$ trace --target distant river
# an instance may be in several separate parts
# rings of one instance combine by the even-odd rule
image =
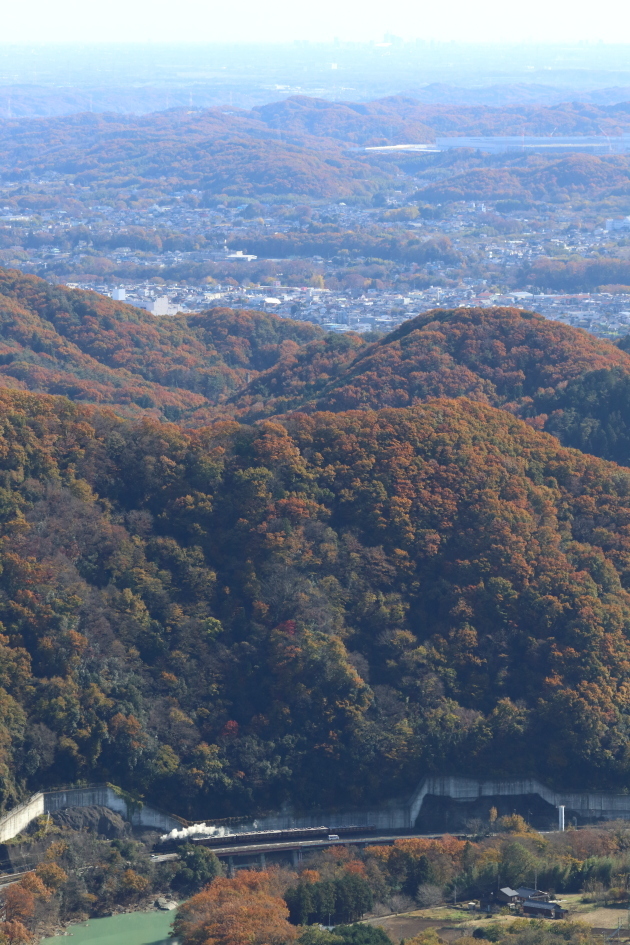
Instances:
[[[88,922],[69,926],[66,935],[43,939],[41,945],[93,945],[175,945],[175,940],[169,938],[170,927],[176,912],[139,912],[123,914],[110,917],[94,919]]]

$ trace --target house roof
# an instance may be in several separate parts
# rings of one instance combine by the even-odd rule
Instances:
[[[518,892],[513,889],[509,887],[505,887],[500,889],[500,892],[506,896],[511,897],[518,896]]]

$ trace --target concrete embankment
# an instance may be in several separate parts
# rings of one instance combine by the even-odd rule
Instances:
[[[449,799],[456,804],[469,804],[483,798],[524,798],[536,796],[552,808],[563,805],[569,817],[574,816],[582,822],[601,820],[630,819],[630,794],[614,794],[583,791],[555,791],[533,779],[493,779],[483,780],[455,777],[429,777],[422,780],[407,798],[390,801],[375,809],[340,811],[320,810],[306,815],[288,810],[256,818],[257,829],[281,829],[315,827],[371,826],[380,831],[402,832],[415,829],[424,804],[427,797]],[[117,812],[134,826],[154,828],[165,833],[188,826],[188,821],[134,800],[113,785],[104,784],[38,793],[0,818],[0,843],[10,840],[26,829],[31,822],[41,815],[75,807],[106,807]],[[205,819],[212,824],[212,811]]]
[[[4,815],[0,820],[0,843],[6,842],[23,832],[37,817],[64,809],[78,807],[105,807],[117,812],[134,826],[148,827],[165,832],[188,825],[185,820],[134,800],[113,785],[103,784],[79,788],[69,788],[55,791],[39,792]]]
[[[612,794],[600,792],[552,790],[535,779],[491,779],[485,780],[454,777],[429,777],[422,780],[413,793],[406,798],[390,802],[377,809],[340,812],[321,812],[305,815],[289,811],[257,818],[258,829],[269,829],[318,826],[323,823],[330,827],[357,825],[372,826],[379,830],[406,831],[415,829],[424,804],[427,797],[449,799],[455,803],[468,804],[482,798],[524,798],[537,796],[552,808],[564,805],[568,817],[575,816],[581,823],[599,820],[630,819],[630,794]]]

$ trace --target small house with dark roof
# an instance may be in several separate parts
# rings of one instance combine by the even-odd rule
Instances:
[[[517,891],[509,887],[499,889],[496,895],[496,901],[503,904],[515,904],[521,901]]]
[[[523,901],[527,900],[542,901],[548,902],[551,897],[549,893],[539,890],[526,887],[518,887],[516,892],[520,900]]]
[[[522,911],[524,916],[528,916],[540,918],[561,919],[565,918],[568,913],[556,902],[552,902],[532,900],[525,900],[522,905]]]

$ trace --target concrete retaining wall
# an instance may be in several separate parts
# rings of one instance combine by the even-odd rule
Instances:
[[[257,829],[280,829],[303,828],[325,826],[330,828],[348,826],[372,826],[385,831],[399,831],[408,829],[409,819],[409,813],[407,805],[401,806],[397,805],[386,809],[372,811],[324,812],[314,815],[294,815],[290,813],[273,814],[256,819]]]
[[[86,788],[68,789],[60,791],[48,792],[44,793],[44,813],[51,813],[68,808],[75,807],[103,806],[115,811],[128,820],[130,819],[127,804],[123,798],[107,785],[99,785]]]
[[[56,791],[38,793],[0,818],[0,842],[5,842],[21,833],[33,820],[42,815],[73,807],[103,806],[115,811],[135,826],[147,827],[167,831],[185,826],[187,822],[181,818],[166,813],[146,805],[131,805],[110,785],[104,784],[81,788],[72,788]]]
[[[259,829],[280,829],[314,827],[373,826],[379,830],[396,832],[414,829],[426,795],[450,798],[460,802],[472,801],[484,796],[521,796],[537,794],[552,806],[565,805],[568,813],[575,812],[588,819],[630,819],[630,795],[583,792],[555,792],[534,779],[503,779],[481,780],[453,777],[430,777],[423,780],[409,798],[393,801],[376,810],[333,812],[327,811],[306,815],[297,815],[290,811],[259,817],[256,822]],[[104,806],[119,813],[135,826],[149,827],[166,832],[186,826],[186,821],[147,805],[130,805],[112,786],[106,784],[38,793],[0,818],[0,843],[19,835],[37,816],[71,807]]]
[[[337,827],[354,825],[373,826],[380,830],[402,831],[414,828],[426,796],[447,797],[455,801],[468,802],[483,796],[522,796],[537,794],[552,806],[565,805],[567,812],[573,811],[588,819],[630,819],[630,795],[619,795],[584,792],[555,792],[534,779],[504,779],[482,780],[453,777],[430,777],[422,780],[410,798],[395,801],[380,810],[369,811],[325,812],[315,815],[301,816],[288,812],[259,818],[256,823],[260,829],[282,829],[320,826]]]
[[[5,842],[21,833],[31,822],[39,816],[45,813],[44,804],[44,793],[38,793],[0,818],[0,842]]]
[[[564,805],[568,811],[574,811],[588,818],[617,819],[630,819],[630,794],[611,794],[596,792],[554,791],[534,779],[504,779],[478,780],[454,777],[447,778],[427,778],[421,783],[411,799],[409,806],[409,822],[414,825],[426,794],[448,797],[457,801],[471,801],[483,796],[522,796],[536,793],[552,806]]]

